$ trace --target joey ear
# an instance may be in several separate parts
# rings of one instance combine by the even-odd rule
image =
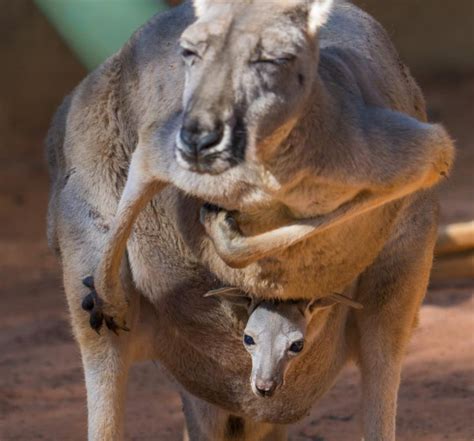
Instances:
[[[234,305],[244,307],[250,312],[254,309],[255,302],[252,296],[249,295],[237,288],[231,287],[226,287],[208,291],[203,297],[217,297],[230,303]]]
[[[327,297],[337,303],[341,303],[349,307],[356,309],[363,309],[363,305],[360,303],[342,294],[338,293],[334,293]]]
[[[312,301],[307,302],[305,310],[305,316],[310,317],[316,312],[319,311],[329,308],[339,302],[336,301],[329,296],[327,297],[319,298],[311,300]]]
[[[322,26],[326,23],[328,19],[334,4],[334,0],[309,0],[308,21],[308,30],[310,35],[314,35],[319,29]]]
[[[310,317],[317,311],[320,311],[335,305],[336,304],[342,304],[355,309],[363,309],[363,305],[360,303],[342,294],[336,293],[331,294],[331,295],[321,298],[314,299],[308,302],[304,312],[305,316]]]

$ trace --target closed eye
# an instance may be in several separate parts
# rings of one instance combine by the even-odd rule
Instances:
[[[279,66],[285,65],[290,63],[295,60],[296,56],[292,55],[284,55],[286,56],[277,57],[267,56],[263,56],[252,61],[252,64],[271,64]]]
[[[193,56],[197,56],[197,53],[191,50],[186,48],[182,48],[181,51],[181,56],[185,58]]]
[[[180,54],[183,58],[198,57],[199,57],[198,53],[195,51],[191,49],[183,47],[181,47],[180,50]]]
[[[185,46],[181,46],[179,51],[180,55],[186,64],[193,64],[196,60],[200,59],[200,57],[199,53],[195,50],[189,47]]]

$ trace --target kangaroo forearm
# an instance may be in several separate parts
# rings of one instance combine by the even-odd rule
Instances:
[[[158,160],[150,154],[149,143],[142,142],[137,145],[131,159],[127,180],[119,202],[116,215],[113,224],[98,270],[96,285],[100,293],[106,297],[108,293],[112,293],[117,285],[119,280],[120,267],[133,226],[138,216],[153,196],[164,188],[168,182],[165,176],[158,176],[150,166]]]
[[[166,186],[166,182],[161,182],[151,181],[135,187],[132,192],[128,192],[126,187],[122,198],[114,221],[114,225],[106,246],[99,268],[99,273],[101,277],[99,290],[104,293],[111,292],[118,282],[121,262],[126,249],[127,242],[137,217],[154,195],[160,191]]]
[[[158,158],[150,158],[144,144],[138,146],[133,154],[125,187],[119,202],[117,211],[100,260],[96,273],[93,277],[84,279],[83,283],[92,290],[84,299],[82,307],[90,313],[90,326],[99,333],[104,322],[108,329],[116,333],[120,330],[129,330],[126,324],[126,318],[128,307],[127,297],[120,283],[120,273],[128,239],[132,231],[133,226],[138,216],[155,194],[165,187],[168,182],[165,175],[160,174],[150,166],[154,164],[153,160]]]
[[[368,192],[363,192],[331,213],[313,218],[301,220],[277,229],[254,236],[248,237],[240,236],[233,239],[230,244],[224,249],[216,245],[219,254],[231,267],[244,267],[265,257],[277,254],[287,248],[348,221],[355,217],[363,214],[408,195],[422,188],[423,180],[385,194],[375,194]]]

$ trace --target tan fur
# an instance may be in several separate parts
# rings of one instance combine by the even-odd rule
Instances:
[[[197,24],[187,28],[182,37],[189,46],[211,33],[214,39],[201,64],[193,69],[184,85],[184,70],[177,56],[179,34],[195,20],[189,3],[149,22],[128,44],[83,82],[61,108],[50,131],[49,154],[52,182],[49,216],[49,241],[60,254],[73,328],[81,348],[88,391],[90,440],[118,440],[122,435],[124,392],[129,365],[135,360],[158,359],[182,386],[187,424],[186,436],[191,440],[285,440],[286,425],[304,416],[313,403],[331,386],[344,364],[352,358],[360,365],[363,382],[363,422],[365,441],[394,441],[396,397],[403,353],[426,289],[437,226],[436,201],[430,189],[450,169],[453,153],[452,143],[442,127],[423,123],[426,117],[422,95],[378,24],[351,4],[337,3],[326,26],[313,38],[308,27],[308,8],[298,6],[288,18],[286,7],[263,8],[261,2],[233,3],[231,21],[227,5],[215,4],[208,12],[203,1]],[[223,285],[236,286],[261,298],[315,298],[342,291],[358,278],[355,300],[365,306],[361,311],[350,311],[341,305],[332,308],[314,342],[288,372],[286,383],[273,398],[264,402],[253,395],[248,385],[250,363],[241,342],[246,315],[202,294]],[[210,124],[215,116],[234,122],[233,112],[239,105],[246,113],[247,146],[244,157],[235,165],[233,145],[225,146],[203,175],[184,160],[176,161],[174,140],[185,115]],[[275,82],[284,100],[272,101],[274,95],[259,90],[242,104],[242,98],[254,80],[244,58],[262,34],[266,58],[288,43],[301,45],[299,58],[283,69],[280,80]],[[94,273],[99,294],[106,301],[104,311],[131,328],[130,334],[93,333],[80,303],[87,292],[80,279]],[[202,216],[211,241],[198,219],[203,200],[214,203],[232,212],[236,224],[223,212],[204,211]],[[241,431],[232,438],[228,433],[235,418],[241,418]],[[300,88],[295,74],[301,70],[305,80]],[[270,84],[273,66],[264,70]],[[161,193],[147,204],[158,189]]]

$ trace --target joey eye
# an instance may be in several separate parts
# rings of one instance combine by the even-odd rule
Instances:
[[[295,353],[299,353],[303,350],[304,346],[304,340],[299,340],[292,343],[289,349],[290,352]]]
[[[250,346],[255,345],[255,341],[254,340],[251,336],[248,335],[244,335],[244,343],[246,346]]]

